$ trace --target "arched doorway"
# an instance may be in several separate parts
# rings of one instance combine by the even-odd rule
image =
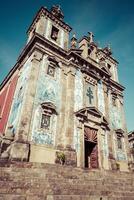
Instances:
[[[95,129],[89,128],[91,127],[85,127],[84,130],[84,138],[85,154],[85,168],[91,168],[89,169],[98,168],[98,152],[97,137],[97,130]]]

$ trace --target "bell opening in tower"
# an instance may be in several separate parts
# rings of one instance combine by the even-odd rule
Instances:
[[[52,26],[51,36],[51,40],[52,39],[55,41],[57,41],[58,37],[58,32],[59,32],[58,28],[57,28],[54,26]]]

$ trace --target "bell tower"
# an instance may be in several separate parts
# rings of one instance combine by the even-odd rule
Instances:
[[[66,50],[68,49],[69,37],[69,32],[72,30],[70,26],[63,21],[64,17],[63,13],[61,10],[60,6],[52,6],[52,7],[49,12],[46,7],[42,7],[38,12],[32,23],[27,32],[28,34],[28,42],[29,42],[35,33],[36,33],[42,36],[54,44]]]

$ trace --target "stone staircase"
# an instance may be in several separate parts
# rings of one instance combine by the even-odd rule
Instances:
[[[76,168],[65,166],[45,164],[35,163],[21,163],[13,162],[11,163],[0,163],[0,200],[134,200],[134,174],[128,172],[110,171],[102,171],[96,170],[92,171]]]

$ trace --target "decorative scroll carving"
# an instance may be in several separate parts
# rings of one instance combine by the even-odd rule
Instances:
[[[97,131],[98,130],[87,127],[85,127],[84,132],[84,136],[85,140],[90,142],[97,143]]]

